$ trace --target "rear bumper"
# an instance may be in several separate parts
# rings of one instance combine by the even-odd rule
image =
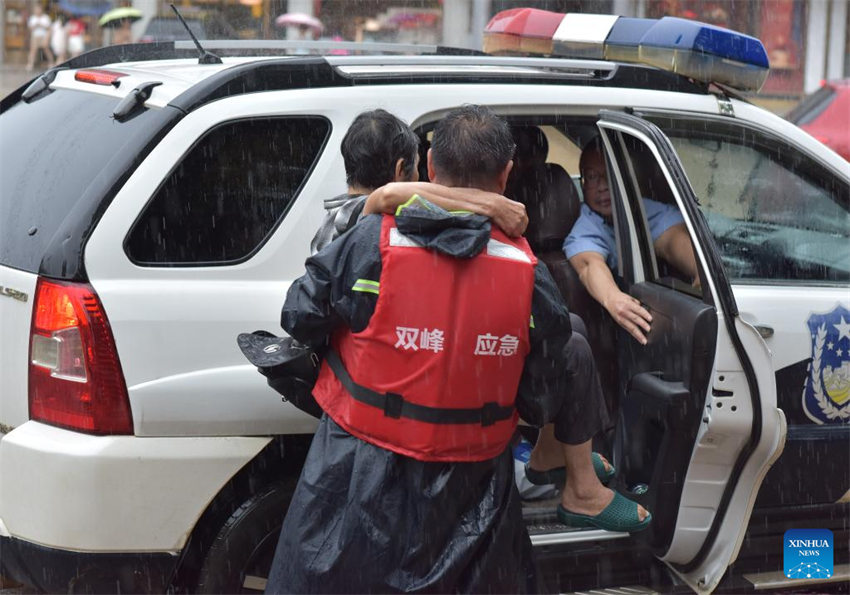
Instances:
[[[125,554],[99,554],[72,552],[40,546],[26,541],[0,536],[0,559],[2,563],[2,574],[16,581],[27,584],[49,593],[163,593],[168,587],[178,560],[178,555],[157,553]]]
[[[92,436],[28,421],[0,439],[0,536],[60,551],[112,555],[130,551],[170,556],[182,549],[200,516],[224,485],[269,442],[269,438],[219,437],[152,438],[129,436]]]

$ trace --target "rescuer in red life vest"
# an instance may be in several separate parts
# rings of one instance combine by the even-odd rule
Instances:
[[[371,215],[306,262],[307,273],[292,284],[282,314],[282,325],[296,340],[316,346],[333,336],[314,394],[327,414],[321,419],[285,520],[266,592],[523,592],[536,590],[530,542],[522,520],[509,443],[519,415],[536,426],[555,419],[555,434],[561,441],[567,420],[561,414],[571,380],[563,354],[570,335],[569,315],[544,264],[538,264],[524,240],[513,240],[492,229],[485,216],[451,214],[415,196],[395,217]],[[436,128],[428,163],[430,178],[439,183],[503,192],[514,148],[507,124],[484,108],[468,106],[450,113]]]

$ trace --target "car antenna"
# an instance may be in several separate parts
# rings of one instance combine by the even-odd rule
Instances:
[[[200,53],[199,60],[199,64],[222,64],[222,61],[220,57],[205,50],[201,45],[196,37],[191,30],[174,4],[170,3],[171,7],[186,30]]]

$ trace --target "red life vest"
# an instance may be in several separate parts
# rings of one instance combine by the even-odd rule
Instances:
[[[317,401],[336,423],[360,439],[406,456],[425,461],[482,461],[499,455],[508,445],[519,417],[513,405],[529,344],[528,336],[536,259],[524,239],[513,240],[494,228],[487,248],[472,259],[458,259],[418,246],[396,229],[394,217],[384,216],[380,242],[382,264],[379,297],[367,328],[356,334],[345,328],[335,334],[313,391]]]

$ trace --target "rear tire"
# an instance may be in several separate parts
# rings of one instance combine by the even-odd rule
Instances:
[[[219,531],[203,560],[195,592],[207,594],[236,593],[259,593],[264,591],[281,528],[296,482],[292,479],[284,482],[273,484],[244,502],[227,520]]]

